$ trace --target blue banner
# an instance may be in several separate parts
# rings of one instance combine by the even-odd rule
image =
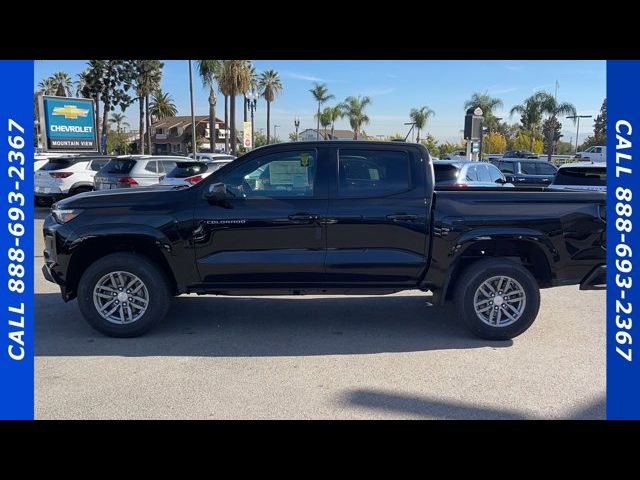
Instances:
[[[0,419],[33,419],[34,415],[34,321],[34,278],[33,274],[34,262],[34,205],[33,188],[34,166],[33,75],[33,61],[0,61],[0,156],[4,166],[0,173],[2,189],[0,215],[0,254],[2,258],[0,293],[2,314],[0,344]]]
[[[43,96],[40,115],[44,124],[44,134],[43,143],[49,151],[98,151],[96,135],[94,105],[93,100],[81,98],[71,98]]]
[[[637,314],[640,310],[640,277],[635,274],[640,265],[640,244],[639,240],[640,222],[637,218],[640,214],[640,208],[637,200],[640,195],[640,173],[638,141],[640,130],[640,61],[607,61],[607,151],[607,263],[608,267],[607,280],[607,419],[640,419],[640,318]]]

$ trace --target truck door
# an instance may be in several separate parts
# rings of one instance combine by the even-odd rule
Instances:
[[[427,189],[426,178],[427,158],[421,158],[420,150],[401,146],[377,146],[356,145],[331,149],[330,157],[329,190],[329,207],[327,217],[324,221],[327,228],[326,276],[329,283],[338,285],[401,286],[416,284],[423,274],[427,265],[429,234],[428,214],[431,206],[432,196],[431,185]]]
[[[215,172],[204,182],[203,191],[214,183],[223,183],[226,189],[225,201],[213,204],[203,198],[197,199],[195,212],[196,226],[193,236],[198,270],[202,281],[210,286],[238,286],[243,288],[313,284],[324,281],[325,227],[320,221],[325,217],[328,203],[326,181],[326,150],[295,147],[290,145],[275,151],[271,148],[267,154],[250,153],[219,172]]]

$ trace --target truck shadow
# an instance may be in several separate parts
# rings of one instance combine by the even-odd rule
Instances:
[[[255,297],[181,297],[174,299],[168,317],[145,336],[132,339],[117,339],[106,337],[92,330],[81,316],[75,301],[64,304],[57,293],[35,294],[35,352],[37,356],[205,356],[228,357],[263,356],[293,356],[363,354],[491,347],[502,348],[512,346],[512,341],[491,342],[473,337],[455,317],[452,307],[434,307],[429,304],[431,295],[411,295],[315,298]]]

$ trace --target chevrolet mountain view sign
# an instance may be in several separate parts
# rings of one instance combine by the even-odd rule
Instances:
[[[41,133],[44,147],[48,151],[56,151],[60,152],[69,151],[98,152],[95,123],[94,104],[92,99],[45,96],[40,96],[39,101]]]

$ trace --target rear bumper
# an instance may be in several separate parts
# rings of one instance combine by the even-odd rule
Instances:
[[[584,278],[580,283],[580,290],[602,290],[606,289],[606,265],[600,265],[596,267],[587,275]]]

